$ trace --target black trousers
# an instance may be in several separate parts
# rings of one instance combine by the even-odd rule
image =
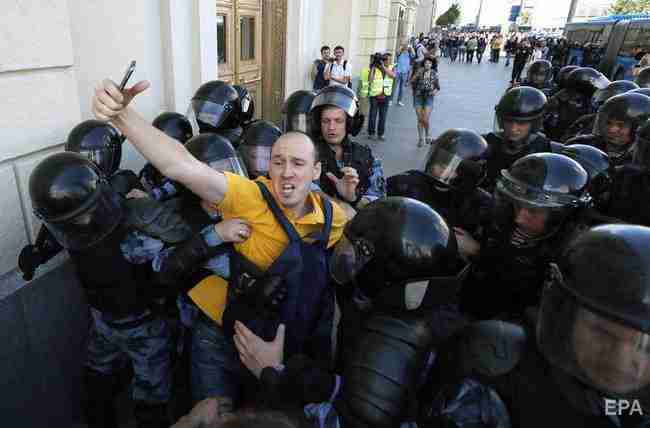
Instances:
[[[513,67],[511,79],[513,81],[518,81],[521,79],[521,75],[526,63],[525,61],[517,61],[513,62]]]

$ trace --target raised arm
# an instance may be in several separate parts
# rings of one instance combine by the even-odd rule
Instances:
[[[148,88],[149,82],[140,82],[122,93],[111,80],[106,79],[97,86],[92,101],[92,111],[96,118],[100,120],[109,121],[116,126],[141,154],[159,170],[164,176],[181,183],[204,200],[217,203],[222,200],[227,189],[227,182],[225,176],[197,160],[181,145],[153,126],[128,105],[135,96]]]

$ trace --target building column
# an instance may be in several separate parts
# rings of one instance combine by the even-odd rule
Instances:
[[[356,61],[359,64],[367,64],[369,60],[370,55],[376,52],[383,52],[390,48],[389,41],[389,29],[391,6],[391,0],[361,0],[360,15],[359,49]],[[360,70],[359,66],[355,64],[356,72]]]

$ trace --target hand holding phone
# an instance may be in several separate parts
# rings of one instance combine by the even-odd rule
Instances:
[[[128,81],[132,75],[135,69],[136,63],[134,59],[129,65],[120,84],[119,88],[120,92],[124,90]]]

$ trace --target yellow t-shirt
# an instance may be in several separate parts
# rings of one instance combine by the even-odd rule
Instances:
[[[282,252],[290,240],[279,223],[275,218],[256,183],[244,177],[232,173],[224,172],[228,183],[227,191],[223,200],[214,206],[223,214],[224,220],[236,218],[246,220],[251,228],[251,233],[248,239],[242,243],[235,244],[236,250],[247,258],[262,270],[266,270]],[[296,219],[294,214],[278,203],[284,214],[291,223],[299,235],[303,238],[313,233],[322,231],[325,221],[321,198],[316,192],[310,192],[308,196],[313,210],[301,218]],[[343,210],[336,203],[332,201],[333,213],[331,232],[329,237],[328,248],[336,244],[342,235],[347,218]],[[261,177],[255,180],[264,184],[273,195],[271,181],[265,177]]]

